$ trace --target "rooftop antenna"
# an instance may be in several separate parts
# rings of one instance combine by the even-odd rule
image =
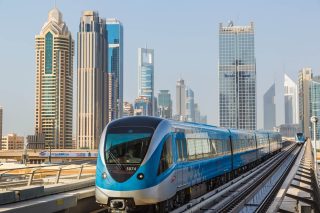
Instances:
[[[54,8],[56,8],[56,0],[54,0]]]

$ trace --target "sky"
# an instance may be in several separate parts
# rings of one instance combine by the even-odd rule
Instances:
[[[163,0],[159,1],[135,0],[119,0],[115,1],[105,0],[76,0],[68,1],[56,0],[56,6],[63,13],[63,18],[72,34],[73,38],[77,43],[77,32],[82,10],[94,10],[99,12],[99,16],[103,18],[116,18],[122,22],[124,29],[124,101],[133,102],[137,94],[137,49],[146,45],[154,50],[155,58],[155,95],[161,89],[170,89],[175,108],[175,90],[176,82],[181,76],[185,81],[186,85],[193,89],[195,96],[195,101],[199,104],[201,113],[208,116],[208,124],[219,125],[218,66],[218,35],[219,23],[227,24],[231,20],[237,25],[248,25],[253,20],[255,27],[255,48],[257,80],[257,128],[263,128],[263,95],[275,81],[276,87],[277,126],[284,123],[283,78],[285,72],[297,82],[299,70],[304,67],[312,67],[315,76],[319,74],[320,66],[320,0],[283,0],[275,1],[259,0],[226,0],[222,1],[212,0]],[[0,106],[4,107],[3,135],[14,132],[20,135],[34,134],[35,80],[36,69],[35,64],[35,35],[39,34],[41,28],[46,21],[48,13],[54,6],[54,0],[30,0],[26,1],[10,0],[0,0]],[[74,68],[74,85],[76,85],[77,69],[76,63],[77,58],[75,49]],[[74,94],[74,112],[76,104],[76,99]]]

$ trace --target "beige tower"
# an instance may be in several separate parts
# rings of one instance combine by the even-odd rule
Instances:
[[[178,117],[178,120],[185,120],[186,114],[186,88],[184,82],[184,80],[180,78],[177,82],[176,87],[176,113]]]
[[[72,148],[72,133],[73,87],[73,66],[74,44],[71,34],[62,18],[61,12],[56,7],[48,13],[48,20],[43,26],[39,35],[35,35],[36,47],[36,98],[35,121],[35,134],[45,134],[45,143],[47,149],[50,145],[52,148],[65,149]]]
[[[104,127],[105,127],[108,115],[108,82],[106,69],[107,65],[107,49],[108,45],[106,31],[105,20],[100,18],[99,17],[97,12],[91,11],[84,11],[80,21],[78,36],[78,44],[77,48],[78,66],[77,91],[77,128],[76,139],[78,148],[98,149],[98,146],[100,137]]]
[[[309,89],[310,87],[310,83],[312,79],[312,69],[310,68],[304,68],[299,71],[299,123],[301,126],[302,130],[307,137],[310,137],[310,131],[309,127],[311,127],[310,120],[310,93]]]
[[[3,109],[0,105],[0,151],[2,146],[1,143],[2,145],[2,128],[3,124],[2,126],[3,122]]]

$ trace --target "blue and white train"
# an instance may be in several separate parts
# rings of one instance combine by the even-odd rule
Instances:
[[[295,137],[296,143],[301,144],[305,143],[306,139],[303,133],[299,132],[300,133],[296,133]]]
[[[133,210],[139,208],[153,208],[152,212],[157,211],[167,211],[203,194],[220,184],[236,176],[245,170],[253,167],[261,161],[281,149],[281,135],[274,132],[246,131],[220,128],[213,126],[201,124],[175,121],[152,117],[136,116],[119,119],[109,123],[103,132],[99,146],[96,173],[96,189],[95,194],[97,202],[103,205],[107,205],[110,209],[121,210]]]

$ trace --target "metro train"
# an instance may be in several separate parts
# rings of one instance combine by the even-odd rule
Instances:
[[[141,116],[135,116],[120,119],[113,121],[107,125],[102,134],[99,146],[96,171],[96,187],[95,192],[96,202],[102,205],[106,205],[109,209],[119,211],[128,211],[146,208],[152,212],[167,212],[197,197],[253,167],[273,154],[281,150],[281,135],[275,132],[259,131],[248,131],[232,129],[228,129],[202,124],[176,121],[153,117]]]
[[[306,139],[303,133],[299,132],[300,133],[296,133],[295,138],[296,143],[300,144],[304,144],[306,140]]]

